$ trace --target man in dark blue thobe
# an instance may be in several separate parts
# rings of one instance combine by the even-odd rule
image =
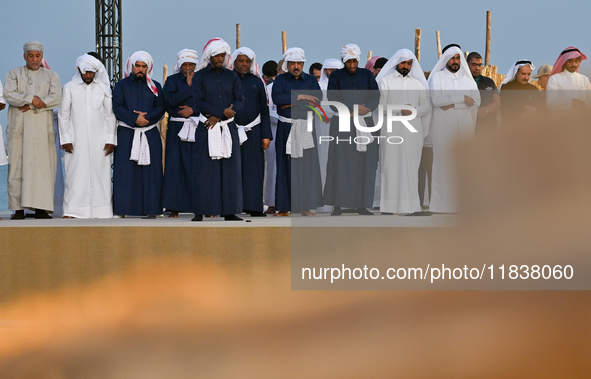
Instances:
[[[310,209],[323,206],[320,170],[319,161],[314,132],[311,133],[313,144],[305,146],[302,152],[295,149],[291,151],[287,150],[290,133],[303,125],[305,127],[310,102],[318,103],[322,94],[316,78],[303,72],[305,57],[304,51],[299,48],[289,48],[284,55],[283,69],[285,73],[278,76],[273,83],[272,95],[273,101],[276,105],[279,118],[276,139],[277,178],[276,183],[275,206],[278,211],[277,216],[288,216],[292,209],[296,212],[301,212],[302,216],[314,216]],[[303,146],[299,141],[292,141],[300,135],[303,140],[310,137],[302,133],[295,133],[292,138],[290,147]],[[292,91],[300,91],[294,103],[292,103]]]
[[[193,167],[192,160],[192,153],[193,143],[183,139],[179,134],[185,122],[192,116],[199,116],[193,114],[192,90],[191,85],[194,74],[197,70],[198,56],[195,50],[183,49],[177,55],[177,61],[173,70],[174,74],[168,77],[164,87],[164,92],[169,120],[166,139],[165,162],[163,189],[163,206],[170,211],[169,217],[174,218],[178,217],[179,212],[189,212],[193,209],[191,196],[192,174]]]
[[[204,215],[223,215],[225,220],[243,220],[234,214],[242,212],[243,205],[242,192],[240,146],[236,124],[234,120],[235,113],[243,110],[244,99],[238,76],[234,71],[227,69],[230,65],[230,47],[225,41],[216,38],[209,41],[204,48],[198,70],[193,79],[192,86],[195,113],[199,113],[198,123],[194,133],[193,161],[194,165],[193,186],[193,204],[195,216],[192,221],[201,221]]]
[[[147,215],[151,218],[162,213],[162,145],[157,123],[163,117],[165,110],[165,102],[161,87],[159,83],[151,79],[153,64],[152,56],[144,51],[137,51],[129,57],[126,67],[125,77],[116,84],[113,91],[113,111],[118,120],[117,137],[118,143],[114,155],[113,188],[113,200],[114,214],[121,217],[127,215],[143,216]]]
[[[369,132],[359,134],[351,116],[354,111],[353,105],[358,104],[359,118],[363,118],[367,127],[374,127],[370,112],[377,108],[379,104],[379,88],[371,71],[358,67],[361,52],[358,46],[354,44],[349,44],[344,46],[341,52],[341,58],[346,67],[332,72],[329,79],[327,97],[329,101],[339,102],[346,106],[350,114],[344,116],[350,117],[350,132],[339,132],[339,117],[332,117],[330,128],[330,136],[334,137],[329,146],[326,183],[324,190],[325,204],[334,205],[333,215],[342,215],[341,207],[353,208],[357,213],[365,215],[374,215],[366,208],[372,208],[375,189],[375,179],[378,157],[378,145]]]
[[[241,145],[243,204],[243,211],[254,217],[265,217],[266,215],[263,211],[263,193],[265,170],[265,157],[264,152],[269,146],[272,136],[265,84],[260,77],[259,69],[254,51],[247,47],[242,47],[233,52],[232,59],[234,69],[240,78],[243,96],[245,100],[243,109],[234,116],[238,128]]]

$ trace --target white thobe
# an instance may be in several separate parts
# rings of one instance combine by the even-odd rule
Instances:
[[[275,200],[276,170],[276,157],[275,138],[276,136],[278,119],[277,108],[272,99],[271,94],[273,83],[270,83],[266,88],[267,92],[268,104],[270,117],[272,137],[273,137],[268,148],[264,151],[265,157],[265,172],[263,200],[264,204],[268,206],[275,206]]]
[[[591,105],[591,91],[591,85],[589,79],[585,76],[576,72],[572,73],[564,69],[563,71],[550,77],[546,90],[547,107],[551,110],[572,110],[573,106],[572,99],[581,99],[587,106]]]
[[[400,122],[392,122],[392,131],[388,133],[386,122],[381,129],[381,134],[384,138],[380,140],[381,183],[380,211],[384,212],[397,213],[413,213],[421,210],[418,188],[418,171],[420,163],[424,136],[427,131],[427,127],[422,125],[422,118],[431,111],[431,102],[427,90],[419,80],[409,75],[403,77],[397,70],[382,78],[378,83],[380,90],[380,101],[386,113],[388,105],[412,105],[417,111],[417,116],[410,122],[418,133],[413,133]],[[404,141],[400,144],[400,139],[395,137],[401,137]],[[401,114],[399,110],[397,115]]]
[[[55,146],[55,134],[52,109],[59,105],[61,98],[61,85],[59,77],[56,73],[42,67],[35,71],[22,66],[8,72],[5,82],[4,95],[9,105],[7,133],[9,168],[7,189],[10,210],[35,209],[42,209],[53,213],[54,186],[57,161]],[[46,105],[46,108],[34,109],[32,103],[34,96],[38,96]],[[29,105],[31,109],[23,113],[17,108]]]
[[[320,168],[322,188],[324,188],[326,180],[326,171],[328,159],[329,143],[326,141],[320,142],[320,136],[330,136],[330,123],[323,122],[315,113],[314,127],[316,128],[316,135],[317,141],[315,141],[318,151]],[[328,79],[326,80],[319,81],[319,85],[322,91],[323,95],[322,101],[327,101],[327,93]],[[332,212],[333,206],[326,205],[322,207],[318,207],[316,211],[321,213]],[[330,107],[323,107],[327,117],[330,118],[334,117],[334,113]]]
[[[464,75],[461,71],[453,73],[446,68],[438,72],[431,73],[430,86],[430,94],[433,107],[432,121],[430,133],[432,137],[433,151],[432,191],[429,210],[433,212],[446,213],[454,213],[460,211],[457,204],[456,175],[452,158],[452,150],[455,144],[461,140],[473,138],[478,108],[480,104],[480,95],[475,82],[471,76]],[[464,96],[470,96],[476,103],[470,108],[465,104]],[[444,111],[440,108],[452,104],[456,107]]]
[[[92,82],[89,86],[79,78],[67,83],[63,90],[63,97],[59,112],[59,128],[61,144],[73,143],[73,153],[65,153],[65,172],[64,215],[79,218],[112,218],[111,156],[105,156],[104,144],[111,144],[116,145],[116,119],[112,110],[112,98],[107,96],[97,83]]]
[[[4,165],[8,164],[8,161],[6,157],[5,146],[3,135],[2,127],[0,123],[0,165]],[[0,82],[0,103],[2,104],[6,104],[6,101],[3,95],[3,88],[1,80]]]

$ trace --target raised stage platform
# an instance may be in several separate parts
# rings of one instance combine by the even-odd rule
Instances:
[[[402,233],[418,228],[414,233],[419,239],[421,233],[429,234],[430,229],[453,225],[453,216],[438,215],[426,217],[384,216],[366,216],[346,215],[339,217],[331,217],[327,214],[303,218],[299,216],[254,218],[243,215],[245,221],[228,222],[220,218],[205,219],[201,222],[191,222],[192,214],[183,214],[177,219],[162,218],[148,219],[137,217],[103,220],[54,219],[50,220],[9,220],[10,212],[1,213],[0,230],[0,302],[15,299],[23,295],[39,291],[53,290],[63,286],[89,283],[108,275],[120,272],[133,264],[160,258],[183,259],[187,258],[205,260],[233,269],[261,274],[267,270],[273,270],[280,266],[284,268],[290,266],[292,222],[314,228],[322,226],[341,227],[395,227]]]

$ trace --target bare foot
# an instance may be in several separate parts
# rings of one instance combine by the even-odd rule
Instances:
[[[171,218],[178,218],[179,216],[179,212],[177,211],[171,211],[168,217]]]
[[[274,206],[269,206],[266,212],[264,213],[269,214],[275,214],[276,212],[276,210]]]
[[[309,210],[305,210],[301,212],[301,216],[317,216]]]
[[[273,215],[276,217],[288,217],[290,214],[290,212],[288,211],[284,212],[279,212]]]

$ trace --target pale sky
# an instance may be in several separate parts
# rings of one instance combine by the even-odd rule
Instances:
[[[388,58],[401,48],[414,49],[415,28],[422,28],[421,63],[423,70],[431,70],[437,59],[435,31],[440,30],[442,46],[457,42],[466,51],[477,51],[484,55],[486,27],[486,10],[492,10],[491,63],[497,65],[500,73],[506,73],[514,62],[523,58],[531,59],[535,65],[553,64],[560,51],[572,45],[591,55],[588,20],[591,8],[589,1],[543,2],[497,0],[492,3],[460,0],[453,2],[429,2],[424,0],[368,3],[363,7],[357,2],[299,0],[291,2],[253,1],[198,2],[186,0],[122,0],[123,24],[123,57],[137,50],[146,50],[153,56],[155,63],[154,80],[162,81],[162,64],[167,64],[172,71],[178,50],[185,48],[197,50],[200,54],[205,42],[214,37],[224,38],[235,49],[235,23],[241,23],[242,45],[254,49],[260,64],[270,59],[281,59],[281,31],[286,30],[288,47],[298,46],[305,50],[307,59],[306,65],[329,58],[339,58],[341,45],[354,42],[362,48],[362,64],[366,59],[368,50]],[[22,46],[28,40],[40,40],[45,46],[45,57],[53,70],[58,73],[64,84],[73,78],[75,60],[79,55],[95,49],[95,1],[65,0],[53,1],[27,0],[25,10],[21,1],[3,1],[0,34],[3,38],[0,74],[2,80],[10,69],[24,64]],[[591,62],[582,62],[581,73],[591,74]],[[1,111],[0,118],[4,130],[6,126],[6,111]]]

